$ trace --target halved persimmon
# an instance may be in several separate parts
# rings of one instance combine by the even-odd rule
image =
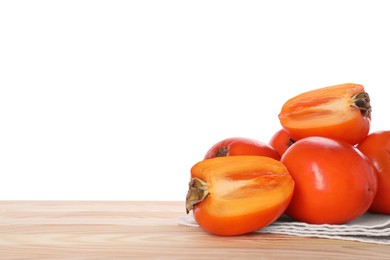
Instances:
[[[284,129],[289,133],[291,138],[296,141],[308,136],[319,136],[346,141],[352,144],[357,144],[367,136],[370,130],[371,110],[370,99],[368,94],[362,85],[349,83],[316,89],[298,95],[288,100],[283,106],[279,115],[280,122]]]
[[[270,224],[283,214],[289,203],[292,197],[294,186],[294,182],[285,166],[277,160],[268,157],[258,156],[229,156],[225,157],[217,157],[201,161],[194,165],[191,169],[191,179],[186,200],[186,207],[187,213],[191,210],[193,210],[195,220],[205,231],[217,235],[238,235],[253,232]]]

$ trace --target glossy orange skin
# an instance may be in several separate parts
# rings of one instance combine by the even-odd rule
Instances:
[[[377,174],[378,180],[378,188],[377,193],[371,206],[369,211],[376,213],[386,214],[390,214],[390,131],[378,131],[370,134],[360,143],[358,144],[357,148],[370,159]]]
[[[279,154],[281,157],[287,149],[292,145],[294,141],[291,139],[289,134],[283,129],[281,129],[275,133],[271,138],[269,142],[269,145],[275,149]]]
[[[370,129],[370,119],[363,117],[357,113],[356,116],[350,120],[336,125],[332,125],[325,127],[318,128],[300,129],[294,129],[287,127],[284,128],[290,135],[295,140],[299,140],[306,137],[315,136],[319,136],[346,141],[351,144],[356,144],[363,140],[368,134]]]
[[[217,157],[202,161],[194,165],[191,169],[191,178],[198,178],[207,182],[210,193],[204,200],[195,205],[193,211],[195,220],[204,230],[214,235],[227,236],[240,235],[256,231],[270,224],[282,215],[290,202],[294,188],[294,183],[285,166],[277,160],[268,157],[260,156],[229,156],[227,157]],[[214,187],[221,184],[224,180],[229,180],[233,185],[242,181],[252,181],[253,183],[247,187],[241,187],[227,194],[220,194],[220,192],[226,192],[224,188],[218,190]]]
[[[319,136],[346,141],[351,144],[356,144],[363,140],[369,133],[371,120],[371,116],[362,114],[358,107],[354,106],[353,97],[359,93],[364,92],[364,86],[357,84],[348,83],[328,87],[316,89],[301,94],[288,100],[283,106],[279,115],[279,119],[281,124],[293,140],[299,140],[306,137],[315,136]],[[315,118],[319,118],[314,121]]]
[[[279,160],[280,156],[278,152],[273,148],[269,145],[254,139],[241,137],[231,137],[233,138],[228,138],[220,141],[213,145],[207,152],[204,159],[208,159],[218,157],[218,151],[222,148],[226,149],[226,154],[222,156],[252,155],[264,156]]]
[[[286,213],[293,218],[301,221],[313,224],[339,224],[346,223],[360,216],[366,212],[372,203],[377,190],[377,180],[375,172],[367,157],[350,144],[346,142],[333,140],[328,138],[318,137],[308,137],[298,141],[287,150],[281,158],[281,162],[285,164],[294,180],[296,185],[293,197]]]
[[[194,209],[194,216],[198,224],[206,231],[212,234],[222,236],[232,236],[245,234],[249,233],[254,232],[272,223],[278,219],[284,212],[288,205],[288,202],[292,199],[289,197],[283,201],[279,204],[263,210],[244,215],[240,215],[227,217],[219,217],[210,214],[203,209],[207,206],[212,206],[209,204],[202,203]]]

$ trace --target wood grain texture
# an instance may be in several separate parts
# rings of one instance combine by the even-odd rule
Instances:
[[[207,234],[199,228],[182,226],[176,223],[176,218],[185,214],[185,202],[119,201],[0,201],[0,259],[184,259],[338,259],[390,259],[390,246],[326,239],[308,238],[270,234],[251,234],[233,237],[220,237]]]

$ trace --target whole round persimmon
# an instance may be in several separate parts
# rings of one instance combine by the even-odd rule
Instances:
[[[274,159],[279,160],[281,155],[277,152],[274,148],[267,144],[262,142],[255,139],[243,137],[230,137],[232,138],[227,138],[220,141],[214,144],[206,153],[204,159],[208,159],[210,158],[227,156],[248,155],[266,156]]]
[[[271,138],[269,142],[269,145],[275,149],[278,152],[281,157],[287,149],[294,143],[294,141],[290,136],[284,129],[281,129],[275,133]]]
[[[268,157],[260,156],[251,156],[237,156],[217,157],[201,161],[195,164],[191,169],[191,179],[186,200],[186,207],[187,213],[192,210],[196,221],[202,229],[210,233],[217,235],[238,235],[253,232],[270,224],[283,214],[291,199],[294,188],[294,183],[286,167],[279,161]]]
[[[369,95],[365,91],[363,86],[358,84],[348,83],[328,87],[315,89],[298,95],[285,102],[279,115],[279,119],[282,126],[288,133],[292,139],[296,141],[303,138],[313,136],[320,136],[334,139],[343,140],[352,144],[356,144],[363,140],[368,134],[370,129],[371,113],[371,107]]]
[[[377,193],[371,206],[369,211],[377,213],[390,214],[390,131],[378,131],[370,134],[361,142],[358,144],[357,148],[370,159],[377,174],[378,182],[378,188]]]
[[[295,183],[295,188],[292,200],[286,211],[288,215],[297,220],[314,224],[340,224],[349,222],[360,216],[366,212],[372,203],[377,190],[377,180],[375,172],[369,160],[357,149],[347,142],[321,137],[307,137],[296,142],[283,154],[281,161],[288,169]]]

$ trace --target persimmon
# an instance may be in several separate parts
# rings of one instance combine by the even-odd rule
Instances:
[[[272,136],[269,142],[269,145],[275,149],[279,154],[281,157],[287,149],[295,142],[290,136],[284,129],[280,129]]]
[[[361,84],[346,83],[312,90],[298,95],[285,102],[279,114],[279,119],[282,126],[288,133],[292,139],[296,141],[305,137],[314,136],[319,136],[346,141],[352,144],[356,144],[363,140],[368,134],[370,129],[371,115],[372,108],[371,107],[369,95]]]
[[[321,137],[307,137],[296,142],[283,154],[281,161],[288,169],[295,183],[294,195],[286,211],[289,216],[297,220],[313,224],[342,224],[354,220],[366,212],[369,208],[375,196],[377,189],[377,180],[375,172],[368,158],[352,145],[344,141],[337,140]]]
[[[186,207],[187,213],[192,210],[196,221],[202,229],[210,233],[217,235],[238,235],[253,232],[270,224],[283,214],[291,199],[294,188],[294,182],[285,166],[279,161],[268,157],[260,156],[228,156],[226,157],[217,157],[201,161],[195,164],[191,169],[191,179],[186,200]]]
[[[356,146],[372,163],[375,170],[377,174],[378,182],[378,189],[373,202],[370,207],[369,211],[377,213],[386,214],[390,214],[390,131],[377,131],[370,134],[361,142]]]
[[[211,147],[209,149],[206,153],[204,159],[209,159],[209,158],[226,156],[247,155],[253,155],[264,156],[280,160],[280,155],[274,148],[267,144],[255,139],[243,137],[230,137],[232,138],[227,138],[217,142]]]

